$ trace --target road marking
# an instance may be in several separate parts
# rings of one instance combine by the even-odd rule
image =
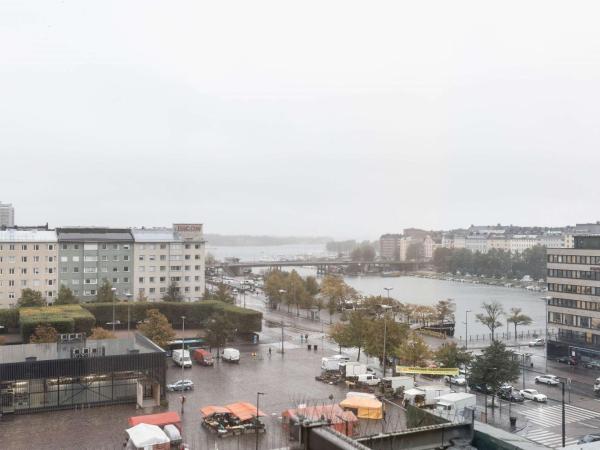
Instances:
[[[547,407],[542,406],[536,407],[524,407],[519,409],[519,413],[532,422],[543,427],[552,427],[562,424],[562,405],[555,405]],[[587,420],[600,418],[600,413],[570,405],[565,405],[565,423],[581,422]]]
[[[562,435],[550,432],[543,429],[531,429],[523,436],[530,440],[550,447],[561,446],[562,444]],[[578,439],[566,439],[565,442],[566,445],[576,444]]]

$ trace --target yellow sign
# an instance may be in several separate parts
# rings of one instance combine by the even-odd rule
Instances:
[[[455,376],[459,374],[459,368],[431,368],[415,367],[397,366],[395,371],[407,374],[415,374],[438,375],[442,375]]]

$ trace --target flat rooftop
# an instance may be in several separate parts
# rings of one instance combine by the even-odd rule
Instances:
[[[24,363],[27,358],[35,357],[37,361],[72,359],[71,350],[84,348],[97,349],[99,355],[106,357],[111,356],[153,353],[161,353],[163,350],[145,337],[135,332],[131,337],[114,339],[94,340],[88,339],[84,342],[45,343],[37,344],[30,344],[8,345],[0,346],[0,365],[11,363]],[[104,350],[104,355],[101,354],[103,348]],[[95,358],[102,356],[91,356]]]
[[[29,229],[25,230],[21,229],[7,229],[5,230],[0,230],[0,242],[5,242],[9,243],[14,242],[44,242],[53,243],[57,242],[57,233],[53,230],[43,230]]]
[[[58,240],[62,242],[85,242],[133,242],[133,237],[129,229],[95,228],[92,227],[88,228],[79,228],[75,227],[71,228],[61,228],[57,228]]]

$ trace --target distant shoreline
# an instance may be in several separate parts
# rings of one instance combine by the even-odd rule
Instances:
[[[240,247],[265,246],[302,245],[324,245],[333,239],[326,237],[312,237],[274,236],[229,235],[209,234],[205,234],[205,239],[208,245],[215,246]]]

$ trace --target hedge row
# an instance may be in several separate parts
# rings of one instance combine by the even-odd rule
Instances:
[[[4,326],[7,329],[14,329],[19,327],[19,310],[16,308],[11,308],[9,309],[0,309],[0,326]]]
[[[134,323],[144,320],[148,309],[157,309],[165,315],[174,328],[181,328],[182,321],[181,316],[185,316],[186,327],[193,328],[202,328],[206,326],[207,322],[214,313],[222,311],[231,319],[240,333],[262,331],[262,313],[217,301],[205,301],[188,303],[178,302],[138,302],[129,304],[129,320]],[[102,325],[113,321],[113,303],[86,303],[81,305],[95,317],[97,324]],[[128,317],[128,303],[118,302],[114,304],[115,314],[115,319],[126,324]]]
[[[24,342],[27,342],[39,324],[47,324],[56,329],[58,333],[86,332],[89,335],[96,322],[94,316],[87,310],[78,305],[62,305],[36,308],[20,308],[19,313],[19,321],[21,334]]]

